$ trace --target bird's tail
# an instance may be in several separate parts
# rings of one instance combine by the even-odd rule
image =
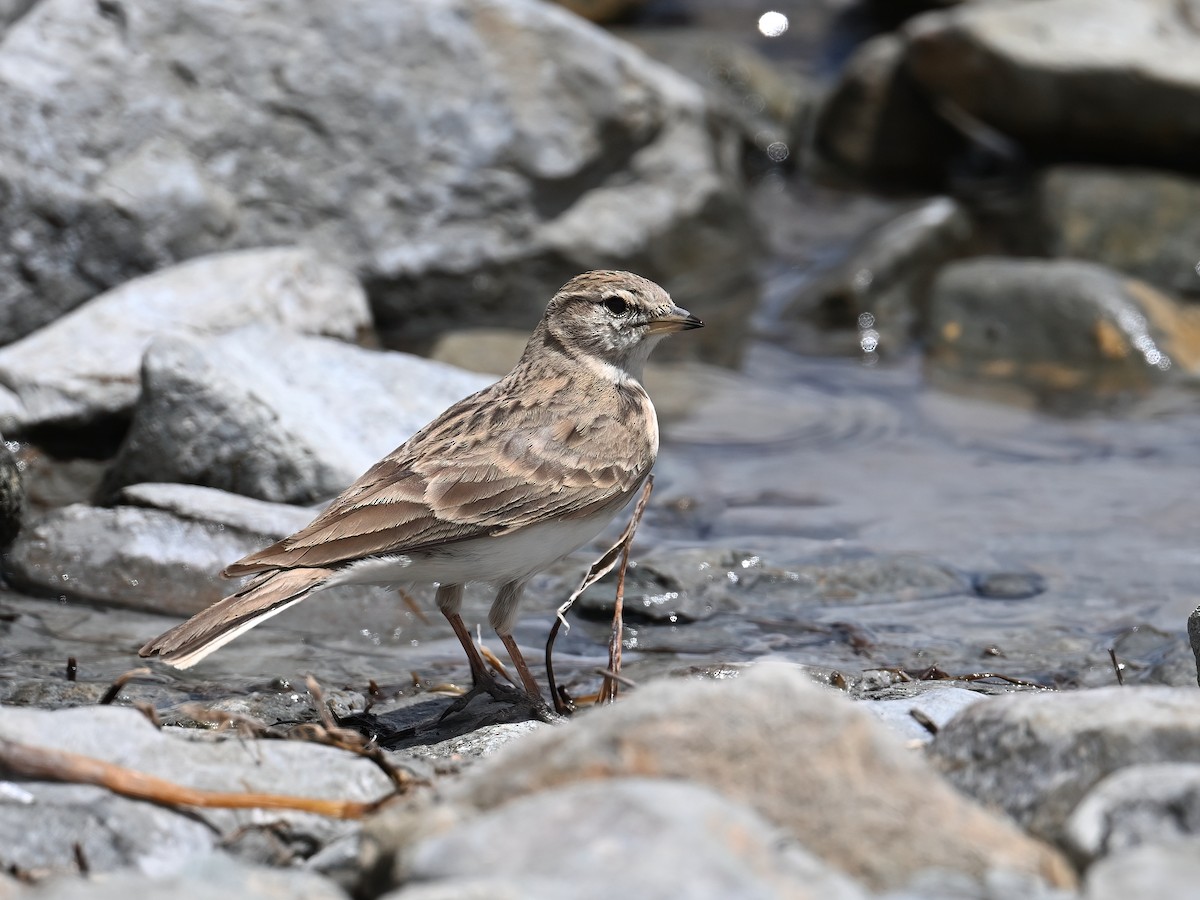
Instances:
[[[181,669],[188,668],[251,628],[294,605],[325,584],[333,572],[325,568],[278,569],[256,580],[238,592],[221,600],[184,622],[145,644],[139,651],[141,657],[159,656],[162,661]]]

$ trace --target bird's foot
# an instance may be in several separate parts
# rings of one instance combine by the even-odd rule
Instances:
[[[560,717],[547,705],[540,695],[534,696],[518,687],[500,682],[494,675],[485,670],[475,673],[473,687],[459,697],[445,709],[439,718],[440,722],[455,714],[463,711],[477,698],[485,694],[499,703],[508,705],[515,715],[513,722],[524,718],[547,722],[557,721]]]

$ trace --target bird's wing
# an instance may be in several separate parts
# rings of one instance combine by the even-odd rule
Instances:
[[[507,533],[554,518],[586,516],[611,506],[614,512],[644,479],[656,453],[643,418],[618,414],[593,414],[573,408],[570,415],[548,416],[545,409],[504,400],[459,404],[369,470],[308,526],[291,536],[226,568],[226,575],[244,574],[270,568],[334,566],[370,555],[418,551],[436,545]]]

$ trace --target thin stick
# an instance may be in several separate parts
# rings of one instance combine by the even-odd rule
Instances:
[[[259,793],[231,793],[193,789],[138,771],[79,754],[23,744],[0,738],[0,772],[27,778],[100,786],[122,796],[169,806],[183,805],[205,808],[250,808],[298,810],[341,819],[358,819],[375,810],[390,794],[378,801],[366,803]]]
[[[555,679],[552,660],[552,652],[560,627],[571,628],[564,617],[582,593],[610,572],[623,556],[627,561],[628,549],[652,492],[654,479],[652,473],[647,478],[631,519],[616,542],[590,566],[580,585],[564,603],[559,607],[546,644],[545,659],[549,689],[557,713],[566,715],[570,710]]]
[[[1119,662],[1114,648],[1110,647],[1108,651],[1117,682],[1119,686],[1123,686],[1124,682],[1122,666]]]

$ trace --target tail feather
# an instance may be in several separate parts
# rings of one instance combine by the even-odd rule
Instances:
[[[162,661],[181,669],[188,668],[253,627],[298,603],[326,583],[333,571],[323,568],[280,569],[255,581],[240,591],[219,601],[186,621],[146,643],[138,652],[141,657],[159,656]]]

